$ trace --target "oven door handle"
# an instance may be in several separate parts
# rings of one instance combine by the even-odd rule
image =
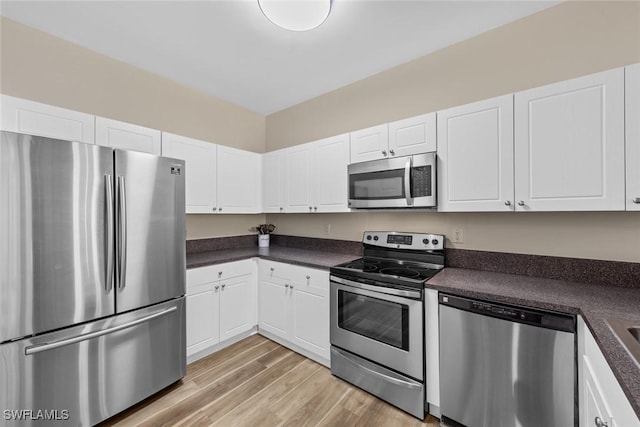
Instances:
[[[331,276],[330,281],[333,282],[361,289],[391,295],[410,298],[417,299],[421,299],[423,294],[419,291],[403,290],[392,288],[387,287],[382,283],[380,283],[380,286],[370,285],[341,278],[335,276]]]

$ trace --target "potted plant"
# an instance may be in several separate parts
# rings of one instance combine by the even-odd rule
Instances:
[[[270,238],[270,234],[276,229],[276,226],[272,224],[261,224],[255,227],[258,232],[258,247],[269,247]]]

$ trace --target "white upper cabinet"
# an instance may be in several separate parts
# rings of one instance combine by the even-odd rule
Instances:
[[[265,154],[264,164],[266,169],[264,174],[265,198],[265,211],[270,212],[345,212],[349,211],[347,204],[347,169],[349,153],[349,133],[328,138]],[[277,173],[284,166],[284,176]],[[284,200],[284,209],[280,209],[278,205]],[[280,182],[280,191],[276,188]]]
[[[284,198],[286,184],[284,166],[285,153],[283,149],[263,154],[262,159],[263,212],[270,213],[283,212],[285,205]]]
[[[261,211],[262,203],[261,169],[262,165],[260,154],[219,145],[217,152],[217,181],[218,213],[257,213]]]
[[[386,158],[389,155],[388,150],[388,125],[384,124],[356,131],[350,133],[350,163],[355,163]]]
[[[140,126],[100,117],[96,117],[96,144],[126,150],[137,151],[150,153],[159,156],[161,155],[161,131]]]
[[[436,113],[422,115],[360,130],[350,133],[350,163],[355,163],[367,161],[436,151]]]
[[[314,188],[312,181],[314,174],[314,148],[312,143],[307,143],[290,148],[285,150],[285,174],[286,186],[285,199],[287,212],[312,212],[314,196],[313,192]]]
[[[315,189],[313,192],[315,199],[313,202],[314,212],[344,212],[349,211],[348,206],[348,181],[347,170],[349,154],[349,134],[345,134],[329,138],[314,142],[316,165],[311,169],[315,171],[313,178]]]
[[[390,156],[405,156],[422,153],[436,151],[437,146],[436,141],[436,113],[431,113],[394,122],[388,125],[389,137],[388,143],[389,147],[388,151]]]
[[[0,129],[14,132],[93,144],[95,139],[95,117],[91,115],[6,95],[1,95],[1,119]]]
[[[513,94],[499,97],[437,112],[438,132],[438,211],[513,211],[514,182],[513,173]]]
[[[640,211],[640,63],[625,68],[626,111],[626,171],[627,175],[626,180],[626,210]]]
[[[620,68],[521,92],[515,95],[515,192],[516,210],[553,211],[609,210],[624,210],[625,167],[624,152],[624,70]]]
[[[217,211],[216,182],[216,156],[217,148],[215,144],[163,132],[162,137],[162,156],[177,158],[185,161],[185,191],[186,213],[210,213]]]

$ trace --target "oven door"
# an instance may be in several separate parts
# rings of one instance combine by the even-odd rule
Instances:
[[[420,381],[424,380],[423,345],[423,303],[421,299],[413,299],[360,288],[361,284],[340,278],[341,283],[332,280],[330,291],[330,338],[331,344],[406,375]],[[395,292],[393,288],[380,288],[385,292]],[[407,291],[397,291],[402,294]],[[371,285],[364,285],[370,289]]]

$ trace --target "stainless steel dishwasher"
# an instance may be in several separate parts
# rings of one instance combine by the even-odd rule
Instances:
[[[465,298],[441,293],[439,297],[440,335],[440,378],[442,425],[476,427],[562,427],[577,426],[577,368],[575,351],[575,330],[576,320],[574,316]]]

